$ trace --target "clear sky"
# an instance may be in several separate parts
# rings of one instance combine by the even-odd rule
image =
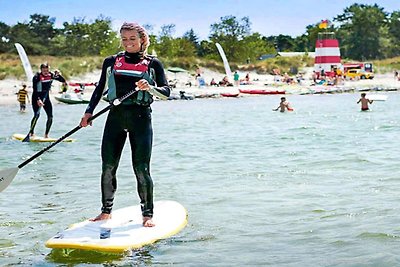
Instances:
[[[332,19],[337,15],[343,13],[343,9],[356,2],[360,4],[377,4],[387,12],[400,11],[400,0],[265,0],[141,0],[19,0],[0,0],[0,21],[10,25],[14,25],[19,22],[29,22],[29,16],[36,13],[56,18],[56,27],[61,28],[63,22],[72,22],[74,18],[85,18],[89,23],[101,15],[112,18],[114,29],[118,29],[123,21],[135,21],[141,24],[149,24],[154,27],[153,34],[158,34],[162,25],[171,24],[176,24],[174,37],[182,36],[186,32],[192,28],[200,39],[207,39],[210,32],[210,24],[221,22],[221,17],[232,15],[239,19],[246,16],[250,19],[252,32],[258,32],[265,36],[283,34],[295,37],[304,33],[308,25],[317,23],[323,19]]]

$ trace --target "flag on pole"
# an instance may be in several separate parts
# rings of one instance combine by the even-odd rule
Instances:
[[[327,29],[328,27],[328,20],[323,20],[319,23],[318,27],[321,29]]]

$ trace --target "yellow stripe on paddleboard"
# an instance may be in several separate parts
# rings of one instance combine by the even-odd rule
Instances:
[[[58,140],[59,139],[51,138],[46,138],[38,136],[33,136],[35,137],[30,138],[30,142],[54,142]],[[23,134],[21,134],[15,133],[17,134],[13,134],[12,138],[15,140],[17,140],[21,141],[27,136]],[[63,142],[73,142],[76,140],[74,139],[66,138],[68,139],[64,139]]]
[[[73,249],[90,250],[109,253],[122,253],[131,249],[137,249],[155,242],[159,240],[168,238],[180,232],[187,224],[187,210],[180,204],[174,201],[159,201],[154,203],[154,217],[153,217],[156,227],[146,228],[141,225],[141,219],[140,206],[134,206],[121,209],[113,212],[113,218],[108,221],[115,225],[111,229],[111,234],[109,239],[100,239],[99,235],[101,226],[108,223],[107,221],[93,222],[86,221],[74,224],[67,229],[59,233],[50,239],[45,243],[46,247],[57,249]],[[131,212],[135,208],[135,213]]]

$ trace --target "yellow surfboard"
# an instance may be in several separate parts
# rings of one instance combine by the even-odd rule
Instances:
[[[35,136],[30,138],[30,142],[54,142],[58,140],[59,139],[51,138],[46,138],[39,136]],[[17,134],[13,134],[12,138],[15,140],[19,140],[22,141],[26,136],[26,134],[22,134],[16,133]],[[76,140],[74,139],[66,138],[68,139],[64,139],[63,142],[72,142]]]
[[[158,201],[154,203],[154,213],[153,220],[155,227],[142,227],[142,218],[140,205],[127,207],[113,211],[112,215],[112,219],[100,221],[92,222],[88,220],[74,224],[65,230],[58,233],[47,241],[45,245],[50,248],[57,249],[72,249],[91,250],[101,252],[121,253],[131,249],[136,249],[155,242],[158,240],[167,238],[173,236],[185,227],[187,223],[187,210],[178,202],[164,200],[166,201]]]

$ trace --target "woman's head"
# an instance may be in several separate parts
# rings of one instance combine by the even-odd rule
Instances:
[[[144,55],[150,43],[149,37],[145,29],[140,25],[136,23],[124,22],[120,29],[121,41],[124,48],[127,52],[134,53],[140,53]]]

